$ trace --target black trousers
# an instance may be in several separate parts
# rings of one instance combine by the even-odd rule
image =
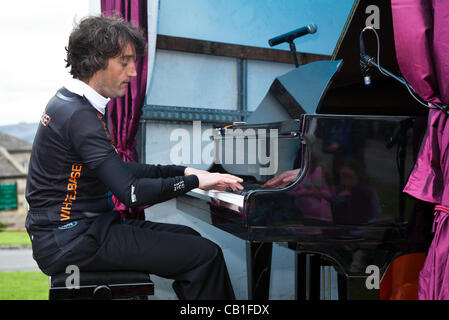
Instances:
[[[235,299],[234,294],[221,248],[213,242],[200,236],[196,231],[186,226],[138,220],[120,218],[118,212],[112,212],[95,218],[78,240],[76,245],[56,261],[48,265],[43,271],[47,274],[63,273],[68,265],[77,265],[81,271],[113,271],[117,270],[142,271],[165,278],[174,279],[173,288],[179,299],[186,299],[190,300],[199,299]]]

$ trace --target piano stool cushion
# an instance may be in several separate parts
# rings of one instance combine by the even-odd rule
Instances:
[[[73,280],[74,274],[66,273],[57,274],[50,277],[50,287],[49,300],[74,299],[80,299],[84,300],[93,299],[141,299],[154,294],[154,285],[148,273],[129,271],[110,271],[104,272],[99,271],[95,272],[79,272],[79,288],[71,288],[66,286],[66,281],[70,284],[76,284]]]

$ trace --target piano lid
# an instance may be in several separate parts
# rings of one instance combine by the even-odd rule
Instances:
[[[325,94],[335,75],[341,68],[343,63],[340,59],[336,61],[319,61],[310,63],[299,67],[281,76],[275,78],[268,92],[254,113],[247,120],[247,124],[263,123],[280,121],[284,121],[297,118],[303,113],[313,114],[318,108]]]
[[[370,14],[366,12],[368,7],[374,3],[379,10],[379,28],[377,32],[379,36],[380,50],[380,62],[381,66],[401,77],[396,57],[391,9],[391,4],[389,0],[376,1],[368,0],[356,0],[346,22],[331,59],[327,61],[318,61],[303,65],[275,79],[263,100],[247,121],[250,124],[289,120],[293,118],[298,118],[300,114],[332,114],[365,115],[415,116],[427,114],[427,109],[414,100],[406,88],[395,80],[382,75],[378,70],[372,70],[372,85],[368,87],[364,85],[360,67],[360,57],[359,38],[361,30],[365,27]],[[364,35],[367,54],[375,58],[377,63],[377,41],[374,32],[366,31]]]

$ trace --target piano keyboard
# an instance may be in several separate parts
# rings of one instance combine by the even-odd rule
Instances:
[[[195,197],[209,201],[211,199],[215,199],[238,206],[239,207],[243,207],[244,199],[244,195],[241,195],[229,192],[213,190],[209,190],[207,191],[197,188],[196,188],[187,193],[187,194]]]

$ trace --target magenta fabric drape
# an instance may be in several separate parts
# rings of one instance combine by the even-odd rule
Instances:
[[[441,103],[447,105],[449,101],[449,29],[447,25],[449,21],[449,0],[392,0],[392,9],[395,44],[398,63],[402,74],[421,98],[430,103]],[[405,192],[418,199],[438,205],[449,206],[449,162],[447,158],[449,143],[449,125],[448,116],[441,111],[432,109],[429,113],[427,130],[423,139],[415,166],[404,189]],[[448,213],[437,208],[435,212],[434,228],[435,234],[419,278],[419,299],[449,299],[449,226]]]
[[[136,141],[135,137],[138,129],[146,92],[148,57],[146,54],[142,57],[138,58],[136,65],[137,76],[132,78],[128,87],[128,91],[124,97],[113,99],[108,103],[108,125],[119,155],[125,162],[138,162],[138,157],[136,149]],[[147,0],[101,0],[101,10],[103,15],[112,15],[117,14],[141,29],[147,38]],[[116,210],[120,211],[122,217],[140,219],[144,220],[144,207],[140,207],[135,209],[128,208],[114,197],[113,198]]]
[[[426,101],[449,104],[449,32],[447,26],[449,19],[449,1],[445,0],[392,0],[392,8],[395,44],[398,63],[402,74],[420,96]]]

